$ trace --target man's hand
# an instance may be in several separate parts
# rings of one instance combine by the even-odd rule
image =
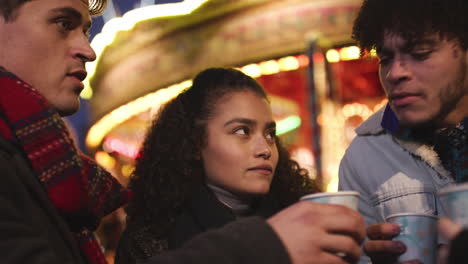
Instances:
[[[283,210],[267,220],[279,237],[287,249],[293,264],[326,264],[331,263],[338,264],[353,263],[357,262],[361,255],[360,245],[365,237],[365,223],[360,214],[353,210],[339,205],[332,205],[303,201],[295,204]]]
[[[390,223],[379,223],[371,225],[367,229],[367,235],[369,239],[364,245],[364,250],[367,255],[372,259],[372,263],[381,264],[391,264],[395,263],[399,255],[403,254],[406,250],[405,244],[399,241],[392,241],[391,239],[396,236],[400,233],[400,229],[398,225]],[[400,263],[411,264],[416,264],[421,262],[415,260],[413,261],[407,261]]]

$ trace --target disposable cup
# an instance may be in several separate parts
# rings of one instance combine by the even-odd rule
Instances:
[[[343,205],[349,208],[356,210],[358,209],[358,205],[359,193],[352,191],[340,191],[338,192],[325,192],[306,195],[300,198],[300,200],[305,200],[320,203],[334,204]]]
[[[446,209],[447,215],[450,219],[458,224],[463,226],[468,227],[468,184],[467,183],[463,184],[455,185],[441,189],[438,194],[440,198]]]
[[[398,262],[401,262],[411,260],[418,260],[422,263],[427,264],[436,264],[437,244],[437,222],[438,218],[436,216],[428,214],[404,213],[389,215],[385,221],[399,225],[400,229],[400,234],[392,240],[397,240],[403,242],[407,248],[406,252],[399,256]]]

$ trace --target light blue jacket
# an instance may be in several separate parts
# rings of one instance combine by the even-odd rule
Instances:
[[[339,173],[339,190],[352,190],[360,193],[359,210],[368,225],[375,223],[384,222],[389,215],[397,213],[428,213],[440,216],[445,216],[444,206],[437,196],[437,192],[444,187],[455,184],[453,179],[449,176],[449,172],[444,169],[437,155],[430,146],[408,141],[397,139],[383,129],[381,123],[384,111],[382,109],[373,115],[356,129],[357,134],[341,161]]]

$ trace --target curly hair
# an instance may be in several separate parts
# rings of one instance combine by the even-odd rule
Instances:
[[[352,38],[357,41],[363,52],[369,51],[375,48],[377,49],[382,46],[383,38],[385,33],[397,33],[407,40],[417,40],[436,33],[442,38],[458,40],[465,51],[468,47],[468,1],[464,0],[368,0],[364,0],[358,15],[355,20],[352,32]]]
[[[148,133],[137,161],[135,170],[130,178],[129,187],[135,194],[126,209],[127,215],[127,232],[130,240],[146,245],[153,245],[151,250],[146,252],[140,249],[140,256],[133,256],[139,258],[145,258],[167,249],[167,237],[171,230],[175,220],[182,208],[200,184],[205,184],[205,176],[202,162],[199,157],[202,149],[206,143],[206,123],[212,117],[218,100],[226,94],[241,91],[251,91],[263,98],[267,98],[267,94],[255,80],[239,71],[233,69],[219,68],[210,68],[198,74],[194,80],[192,87],[178,95],[175,99],[165,105],[154,120]],[[290,159],[289,154],[276,137],[279,158],[276,170],[271,185],[269,195],[273,194],[283,208],[296,201],[302,195],[318,191],[318,187],[309,177],[307,170],[301,168],[298,163]]]
[[[32,1],[30,0],[0,0],[0,15],[3,16],[6,21],[8,21],[14,17],[13,15],[15,11],[21,7],[21,6],[27,2]],[[89,11],[92,16],[96,16],[102,14],[102,13],[106,7],[107,3],[107,0],[82,0],[80,1],[89,3]]]

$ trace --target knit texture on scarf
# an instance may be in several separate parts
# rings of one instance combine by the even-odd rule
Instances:
[[[96,229],[102,217],[113,211],[128,201],[130,192],[122,187],[115,178],[77,150],[61,117],[36,90],[10,73],[0,67],[0,135],[23,150],[51,202],[65,220],[74,234],[82,252],[89,262],[93,264],[102,264],[106,263],[104,255],[92,231]]]
[[[440,128],[431,127],[427,127],[420,129],[413,129],[400,126],[395,114],[387,104],[382,121],[382,125],[389,133],[398,138],[418,142],[432,146],[434,150],[437,154],[442,164],[447,171],[449,171],[457,183],[468,182],[468,117],[464,119],[456,126]]]

